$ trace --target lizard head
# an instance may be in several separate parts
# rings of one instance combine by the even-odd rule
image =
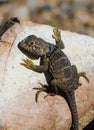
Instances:
[[[35,36],[36,35],[31,35],[25,38],[25,39],[20,42],[19,41],[18,47],[22,52],[30,58],[33,59],[38,59],[38,58],[46,55],[50,50],[50,46],[52,45],[42,39]]]

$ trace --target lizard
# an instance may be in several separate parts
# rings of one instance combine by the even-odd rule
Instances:
[[[16,17],[12,17],[14,18],[11,18],[3,23],[2,24],[1,26],[0,24],[0,41],[2,37],[5,32],[12,26],[16,23],[20,23],[19,19]]]
[[[38,90],[36,94],[36,100],[37,102],[37,97],[40,92],[44,91],[48,93],[48,95],[60,95],[63,97],[64,97],[68,104],[71,112],[72,118],[72,124],[70,129],[73,130],[78,130],[79,121],[78,116],[77,108],[75,99],[75,95],[74,91],[82,84],[80,82],[79,84],[79,79],[81,76],[84,77],[89,83],[89,79],[86,76],[84,72],[80,72],[78,73],[76,65],[71,65],[70,61],[67,56],[67,55],[61,50],[65,48],[64,44],[61,38],[61,34],[59,29],[58,28],[54,28],[53,30],[54,34],[51,36],[55,39],[56,45],[55,45],[44,40],[34,35],[27,36],[27,37],[18,43],[18,47],[22,53],[26,55],[28,57],[27,59],[23,59],[23,62],[20,64],[22,65],[28,69],[32,70],[36,72],[41,73],[43,72],[46,78],[48,85],[43,85],[41,84],[42,87],[40,88],[33,88]],[[33,59],[39,59],[40,57],[40,65],[35,65],[32,60]]]

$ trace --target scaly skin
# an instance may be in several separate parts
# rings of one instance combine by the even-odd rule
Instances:
[[[36,100],[37,102],[37,98],[40,92],[45,91],[43,92],[47,92],[48,95],[52,95],[53,96],[57,94],[63,96],[66,100],[70,108],[72,117],[72,123],[71,130],[78,130],[78,116],[76,104],[75,99],[74,90],[77,89],[80,84],[79,81],[80,76],[84,77],[88,82],[90,82],[89,81],[84,72],[82,72],[78,73],[75,65],[71,65],[71,64],[68,58],[61,49],[64,49],[64,45],[61,39],[61,35],[59,30],[56,28],[52,31],[54,32],[53,37],[55,39],[56,43],[56,45],[54,45],[43,40],[44,39],[39,38],[34,35],[29,36],[23,40],[18,44],[18,48],[26,55],[30,58],[36,59],[40,58],[40,65],[34,65],[31,59],[23,59],[23,63],[20,64],[27,68],[36,72],[42,73],[43,72],[46,78],[48,85],[43,85],[41,84],[42,87],[40,88],[33,88],[38,90],[36,94]]]

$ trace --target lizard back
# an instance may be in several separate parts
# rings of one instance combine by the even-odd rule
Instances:
[[[64,53],[65,52],[61,51],[58,47],[55,47],[48,57],[50,61],[49,66],[49,70],[52,75],[53,75],[54,79],[59,79],[63,82],[61,83],[64,83],[68,86],[72,84],[72,80],[71,82],[72,78],[72,73],[71,64],[68,58]]]

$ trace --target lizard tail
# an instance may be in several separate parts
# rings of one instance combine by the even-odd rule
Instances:
[[[78,119],[78,115],[77,108],[75,100],[74,90],[73,89],[69,92],[66,92],[65,94],[65,98],[69,106],[71,112],[72,118],[72,125],[70,130],[78,130],[78,126],[79,122]]]

